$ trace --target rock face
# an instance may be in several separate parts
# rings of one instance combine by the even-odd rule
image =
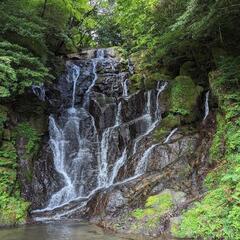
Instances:
[[[157,140],[154,136],[155,130],[161,127],[162,118],[166,117],[170,112],[169,96],[171,89],[167,81],[156,81],[154,89],[148,90],[143,89],[131,94],[129,93],[130,75],[128,63],[117,53],[116,49],[89,50],[83,51],[79,54],[70,55],[66,65],[66,73],[60,77],[58,82],[47,89],[47,102],[49,114],[49,132],[43,133],[40,152],[34,157],[34,163],[29,167],[22,157],[21,164],[21,170],[30,168],[32,174],[31,181],[26,181],[24,175],[20,178],[23,186],[23,196],[32,203],[32,219],[39,220],[69,218],[87,218],[99,224],[116,230],[155,235],[167,232],[181,212],[177,209],[202,192],[201,182],[204,175],[208,152],[208,145],[211,140],[211,135],[207,129],[197,127],[199,119],[195,119],[194,126],[190,130],[180,126],[174,131],[166,129],[170,135]],[[159,227],[148,231],[142,229],[133,231],[131,222],[137,222],[135,217],[131,213],[137,208],[144,208],[145,203],[149,197],[160,194],[169,195],[172,199],[172,203],[169,217],[165,211],[158,220]],[[24,139],[18,142],[19,156],[23,156],[22,152]],[[196,109],[202,109],[197,105],[199,101],[194,104]]]

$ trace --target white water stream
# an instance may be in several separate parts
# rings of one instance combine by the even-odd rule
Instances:
[[[160,81],[157,85],[157,89],[148,91],[145,96],[145,108],[142,115],[126,123],[124,120],[123,112],[124,102],[128,102],[131,96],[128,95],[128,79],[125,79],[120,73],[120,78],[123,94],[117,100],[114,108],[115,112],[115,121],[111,126],[106,128],[99,134],[94,118],[89,111],[89,103],[95,86],[98,79],[97,69],[99,64],[109,64],[113,70],[116,63],[114,59],[108,58],[107,59],[105,49],[101,49],[96,52],[96,58],[91,59],[91,66],[92,80],[84,94],[82,106],[75,102],[78,96],[81,68],[77,65],[72,63],[68,66],[68,75],[66,79],[71,86],[72,91],[71,100],[71,107],[65,109],[58,118],[52,114],[49,119],[49,129],[50,139],[49,143],[53,154],[55,168],[61,177],[63,184],[62,188],[53,194],[50,199],[46,208],[34,212],[40,212],[51,211],[55,209],[66,205],[74,200],[81,199],[88,199],[97,191],[102,188],[105,188],[125,182],[133,180],[145,173],[150,156],[152,152],[158,144],[151,145],[142,155],[136,167],[134,176],[120,182],[116,181],[120,170],[128,160],[128,156],[135,154],[145,138],[157,127],[161,120],[161,112],[159,98],[161,94],[167,86],[166,82],[161,85]],[[118,136],[121,128],[128,128],[131,124],[138,121],[144,124],[144,128],[135,139],[129,139],[129,136],[124,136],[124,142],[121,147],[119,143],[115,146],[113,139]],[[63,213],[55,214],[52,218],[57,219],[69,214],[74,210],[70,210]],[[114,161],[110,161],[113,147],[114,146],[117,150]],[[132,149],[128,149],[127,142],[130,140],[134,142]],[[80,209],[87,202],[81,204]]]
[[[205,101],[205,114],[203,120],[203,121],[206,120],[207,116],[208,118],[209,112],[209,96],[210,92],[209,90],[206,94]]]

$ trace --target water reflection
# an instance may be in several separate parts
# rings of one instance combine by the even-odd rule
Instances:
[[[0,230],[0,239],[3,240],[94,240],[120,240],[127,239],[116,235],[112,233],[106,232],[102,229],[95,226],[83,223],[72,223],[66,222],[64,223],[54,223],[41,225],[27,226],[17,228],[13,228]]]

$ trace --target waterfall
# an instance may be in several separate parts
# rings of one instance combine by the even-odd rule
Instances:
[[[121,117],[122,105],[121,100],[118,104],[117,109],[116,119],[115,122],[115,126],[119,126],[121,123]]]
[[[108,154],[110,141],[114,130],[120,126],[121,122],[121,113],[122,105],[121,101],[120,101],[117,106],[117,110],[114,127],[110,127],[105,130],[102,135],[101,145],[100,158],[100,162],[98,180],[98,186],[101,187],[105,187],[110,186],[113,182],[117,174],[121,164],[119,164],[125,160],[126,150],[124,150],[125,154],[117,160],[115,165],[111,177],[109,181],[108,161]]]
[[[54,161],[54,165],[56,170],[63,178],[65,186],[59,191],[52,195],[52,196],[46,209],[52,209],[57,206],[64,204],[76,198],[77,194],[74,186],[74,182],[72,178],[71,173],[67,171],[67,152],[69,143],[66,128],[70,127],[74,130],[75,138],[77,139],[78,147],[77,157],[79,157],[81,153],[81,147],[80,149],[81,142],[79,134],[78,134],[80,126],[79,125],[79,119],[76,114],[76,110],[74,107],[75,103],[76,85],[80,72],[80,68],[72,63],[69,67],[69,73],[67,77],[67,81],[71,82],[73,86],[72,97],[72,102],[71,107],[68,111],[67,116],[67,120],[64,126],[61,128],[57,125],[56,121],[53,116],[50,116],[49,121],[50,145],[53,153]]]
[[[128,88],[127,83],[128,85],[128,79],[127,79],[122,82],[123,94],[123,98],[127,98],[128,96]]]
[[[40,99],[38,100],[45,101],[45,97],[46,97],[44,84],[42,84],[38,86],[36,85],[32,85],[32,90],[35,95]]]
[[[178,128],[174,128],[176,129],[173,129],[167,137],[164,142],[164,144],[168,143],[173,135],[178,131]]]
[[[134,67],[130,59],[128,59],[128,69],[130,74],[133,75],[134,73]]]
[[[105,187],[108,181],[108,158],[109,140],[111,136],[113,129],[114,128],[107,128],[103,133],[101,143],[100,161],[99,171],[98,178],[98,186],[101,187]]]
[[[99,58],[95,59],[93,59],[92,62],[92,70],[94,77],[92,82],[87,90],[85,94],[84,103],[84,107],[88,106],[89,102],[90,94],[92,90],[92,89],[95,85],[98,78],[98,76],[96,71],[97,63],[98,65]],[[102,54],[101,56],[100,54],[101,58],[100,59],[102,59]],[[99,54],[97,54],[98,57]]]
[[[105,50],[103,49],[98,49],[96,53],[96,58],[101,60],[105,58]]]
[[[114,181],[117,176],[120,169],[124,164],[127,159],[127,149],[125,148],[122,154],[118,160],[116,162],[112,171],[112,173],[110,179],[108,183],[108,187],[109,186],[113,185]]]
[[[146,110],[147,116],[146,114],[145,120],[148,126],[145,132],[136,139],[133,148],[133,154],[135,154],[136,153],[139,142],[140,142],[154,130],[158,124],[161,119],[161,115],[159,99],[160,94],[165,90],[168,84],[167,82],[163,82],[165,83],[161,86],[160,87],[160,82],[158,82],[157,89],[156,108],[155,115],[155,119],[154,123],[152,120],[151,113],[151,97],[152,91],[148,91],[147,94],[147,101]]]
[[[146,109],[146,113],[150,115],[151,118],[151,97],[152,91],[151,90],[147,92],[147,102]]]
[[[62,129],[61,129],[57,126],[54,118],[50,116],[49,125],[49,130],[51,138],[50,141],[50,146],[53,152],[54,158],[54,164],[55,168],[63,177],[65,186],[59,191],[52,196],[48,205],[47,209],[51,209],[75,198],[76,197],[76,193],[71,178],[66,171],[65,164],[65,160],[66,154],[65,149],[67,141],[65,139],[64,133]]]
[[[144,152],[144,154],[138,163],[135,171],[135,175],[140,175],[144,174],[147,168],[148,160],[154,148],[158,145],[160,144],[155,144],[151,146]]]
[[[203,121],[206,120],[207,116],[208,118],[209,112],[209,96],[210,92],[209,90],[206,94],[205,101],[205,113]]]
[[[128,157],[136,153],[145,142],[145,140],[149,141],[149,136],[161,121],[161,116],[160,95],[167,85],[167,82],[158,82],[157,87],[144,93],[144,99],[141,104],[135,106],[138,97],[143,95],[140,91],[131,95],[128,94],[128,85],[131,84],[128,78],[128,73],[119,71],[122,62],[118,62],[116,58],[108,57],[112,54],[106,49],[98,49],[95,53],[95,58],[89,58],[82,62],[84,60],[69,61],[67,65],[68,75],[60,81],[61,87],[62,106],[57,114],[52,114],[49,118],[49,131],[50,139],[49,144],[53,154],[54,166],[56,171],[62,180],[62,185],[61,189],[51,195],[46,208],[34,212],[41,212],[57,210],[61,207],[80,199],[89,200],[98,190],[130,181],[145,173],[150,158],[153,151],[158,144],[153,144],[144,152],[138,155],[141,155],[135,171],[135,175],[119,182],[117,182],[119,172],[128,161]],[[54,219],[70,214],[74,210],[70,208],[63,213],[58,214],[53,211]],[[134,106],[140,109],[134,109],[133,118],[129,112]],[[92,107],[96,107],[98,112],[93,112]],[[79,209],[86,203],[82,202],[77,209]],[[132,150],[128,145],[133,143]],[[128,113],[123,112],[126,108]],[[104,71],[99,71],[100,67]],[[103,82],[99,81],[104,78]]]
[[[160,107],[159,98],[160,94],[164,91],[168,84],[168,82],[163,82],[165,83],[161,86],[160,87],[161,82],[158,82],[157,87],[157,95],[156,104],[155,119],[158,120],[161,116]]]
[[[70,74],[68,75],[68,79],[70,78],[73,83],[73,87],[72,100],[72,107],[73,109],[75,104],[76,90],[76,86],[78,78],[80,74],[80,68],[76,65],[72,64],[70,67]]]

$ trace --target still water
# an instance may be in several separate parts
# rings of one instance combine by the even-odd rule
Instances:
[[[128,238],[121,236],[119,236],[113,233],[105,231],[97,226],[84,223],[74,222],[65,222],[63,223],[54,223],[39,225],[26,226],[15,228],[4,229],[0,230],[0,240],[122,240],[131,239],[133,238]]]

